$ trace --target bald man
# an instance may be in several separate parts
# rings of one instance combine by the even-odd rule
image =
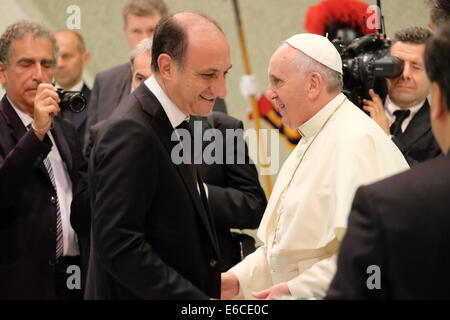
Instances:
[[[95,143],[91,153],[89,178],[91,206],[93,211],[91,253],[86,298],[91,299],[204,299],[220,297],[220,268],[218,243],[201,178],[195,165],[190,161],[178,163],[172,156],[172,152],[181,142],[172,140],[187,131],[190,115],[206,116],[211,112],[216,99],[226,96],[225,77],[231,66],[229,45],[224,34],[215,22],[206,17],[191,13],[181,13],[163,19],[156,27],[152,50],[152,76],[124,99],[111,116],[97,128]]]
[[[90,58],[90,54],[86,49],[85,43],[83,37],[78,33],[72,30],[61,30],[55,34],[57,44],[59,51],[59,55],[57,61],[55,76],[56,86],[69,91],[81,91],[88,102],[89,100],[91,91],[82,79],[83,75],[83,69],[88,65]],[[87,108],[85,110],[79,113],[73,113],[69,111],[62,111],[60,114],[63,118],[71,122],[75,128],[81,144],[83,143],[86,126],[87,112]]]

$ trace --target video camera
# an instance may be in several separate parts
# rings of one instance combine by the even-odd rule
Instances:
[[[403,61],[397,57],[389,56],[388,52],[392,42],[386,38],[386,35],[381,35],[382,30],[380,26],[377,34],[369,34],[353,40],[349,43],[341,38],[337,38],[332,41],[341,56],[343,65],[343,79],[344,85],[343,92],[357,106],[362,107],[362,99],[370,99],[368,92],[371,88],[383,98],[386,96],[387,92],[385,81],[386,78],[393,78],[399,76],[403,70]],[[377,2],[381,12],[380,2]],[[383,18],[380,14],[381,22]]]

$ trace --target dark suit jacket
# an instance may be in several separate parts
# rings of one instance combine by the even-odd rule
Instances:
[[[265,209],[267,202],[264,191],[261,187],[256,169],[248,154],[248,150],[242,135],[238,135],[239,140],[245,148],[239,149],[234,139],[229,141],[228,148],[225,139],[219,163],[207,164],[203,163],[200,168],[204,182],[208,185],[208,201],[214,220],[220,248],[222,271],[225,271],[241,261],[237,242],[233,240],[230,228],[239,229],[253,229],[258,227]],[[226,138],[226,129],[243,130],[243,125],[241,121],[220,112],[215,112],[206,118],[192,117],[196,120],[200,118],[203,122],[203,132],[209,129],[218,129],[222,136]],[[206,142],[202,150],[207,150],[208,144],[213,146],[214,142]],[[241,156],[245,163],[241,164],[236,162]],[[235,159],[227,164],[226,158]]]
[[[211,217],[204,207],[189,169],[185,164],[175,165],[171,159],[171,152],[176,143],[171,141],[172,127],[162,107],[146,86],[140,86],[122,102],[110,118],[100,125],[90,159],[89,174],[89,183],[92,212],[91,254],[86,299],[199,299],[220,296],[220,265],[218,261],[218,246]]]
[[[0,103],[0,299],[55,299],[55,264],[56,212],[55,191],[42,160],[47,156],[51,149],[52,143],[48,136],[41,143],[32,130],[27,131],[19,117],[7,100],[5,95]],[[56,117],[52,133],[62,158],[66,165],[72,183],[75,188],[80,177],[79,169],[83,163],[83,157],[76,133],[70,124]]]
[[[124,98],[131,92],[132,75],[130,62],[111,68],[96,75],[92,91],[92,94],[88,108],[88,113],[87,128],[89,128],[98,122],[107,119]],[[214,111],[220,111],[226,113],[226,106],[223,99],[216,99],[216,102],[214,106]],[[85,145],[90,140],[89,136],[90,132],[87,129],[85,136]]]
[[[359,188],[356,194],[348,223],[348,228],[340,249],[337,272],[328,292],[328,298],[339,299],[450,299],[450,157],[441,156],[435,159],[419,164],[410,170],[369,186]],[[376,265],[380,268],[381,282],[381,289],[369,290],[366,285],[368,278],[376,273],[373,271],[367,272],[367,268],[372,265]],[[375,284],[373,277],[368,283]]]
[[[441,154],[439,146],[435,140],[431,130],[431,126],[428,101],[426,100],[423,106],[412,119],[405,131],[396,137],[393,138],[393,141],[401,151],[410,166],[411,166],[428,159],[434,158]]]
[[[69,115],[70,121],[74,127],[76,131],[79,138],[80,144],[83,145],[85,136],[86,125],[88,112],[88,108],[90,97],[91,91],[88,86],[84,83],[81,91],[86,99],[87,101],[87,106],[82,112],[76,113],[72,113],[69,111],[65,111],[70,114]],[[61,113],[57,115],[62,117]]]

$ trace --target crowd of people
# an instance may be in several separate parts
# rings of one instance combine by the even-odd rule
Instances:
[[[24,20],[8,26],[0,37],[0,81],[6,92],[0,104],[0,299],[286,299],[406,299],[449,298],[450,240],[449,163],[450,135],[450,24],[450,0],[428,0],[431,31],[417,26],[396,31],[388,53],[404,61],[401,75],[386,80],[388,94],[384,98],[372,90],[362,106],[356,106],[343,93],[343,63],[338,51],[325,35],[306,33],[292,35],[276,49],[269,61],[267,95],[278,107],[284,124],[299,131],[302,138],[283,165],[267,200],[243,136],[243,123],[226,113],[226,75],[231,70],[230,44],[219,24],[204,14],[188,12],[170,14],[163,0],[127,0],[123,8],[124,33],[131,53],[128,62],[97,74],[91,91],[83,80],[83,71],[91,58],[81,34],[71,29],[53,33],[43,24]],[[87,107],[77,114],[62,107],[59,89],[82,92],[87,101]],[[79,285],[69,286],[67,269],[78,265],[80,273]],[[254,239],[236,230],[257,228],[261,245],[256,249]]]

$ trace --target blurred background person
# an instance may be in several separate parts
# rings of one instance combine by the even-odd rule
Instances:
[[[56,87],[60,87],[67,91],[81,91],[86,99],[88,104],[91,91],[83,80],[83,70],[88,65],[90,58],[90,54],[86,49],[85,43],[83,37],[78,32],[71,30],[60,30],[55,35],[59,52],[56,66],[55,75]],[[81,144],[84,142],[85,131],[86,127],[86,120],[88,111],[86,107],[84,110],[78,113],[74,113],[70,111],[61,111],[60,116],[72,123],[76,130]]]
[[[94,82],[88,110],[87,129],[96,123],[109,117],[113,110],[117,107],[124,97],[128,95],[131,91],[132,75],[131,66],[129,62],[120,65],[99,73],[96,76]],[[163,0],[127,0],[124,5],[122,11],[122,15],[124,24],[123,28],[125,37],[128,43],[129,49],[132,51],[141,40],[152,37],[156,26],[160,19],[168,14],[168,10],[166,5]],[[86,131],[85,141],[89,141],[89,130]]]
[[[429,10],[429,21],[428,25],[434,33],[438,27],[449,22],[450,20],[450,0],[425,0]]]

